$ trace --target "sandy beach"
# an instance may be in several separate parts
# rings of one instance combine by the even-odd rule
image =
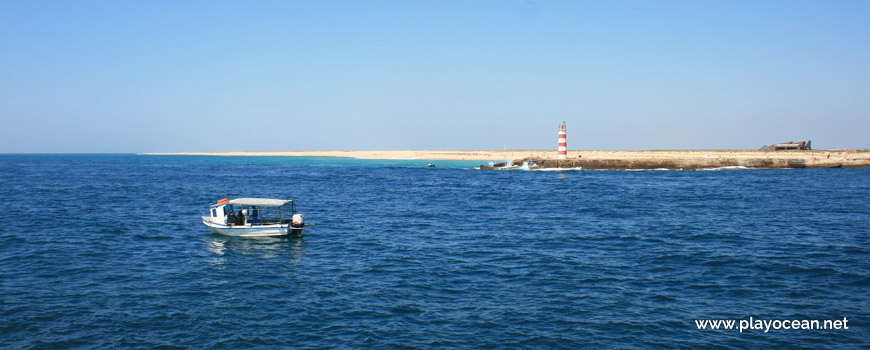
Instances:
[[[568,150],[568,158],[630,160],[657,159],[727,159],[731,158],[758,159],[803,159],[810,163],[828,163],[857,164],[870,162],[870,152],[861,150],[837,150],[785,151],[778,152],[751,150],[653,150],[631,151],[599,150]],[[525,158],[548,159],[556,159],[556,150],[465,150],[443,151],[415,150],[396,150],[394,151],[306,151],[260,152],[241,151],[235,152],[193,152],[171,153],[142,153],[148,155],[197,155],[220,156],[306,156],[329,157],[345,157],[379,159],[459,160],[506,161]]]

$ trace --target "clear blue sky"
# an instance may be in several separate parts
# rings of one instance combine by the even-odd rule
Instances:
[[[123,152],[441,149],[556,149],[557,124],[568,121],[568,149],[754,149],[774,142],[811,139],[816,148],[870,148],[870,1],[204,1],[0,1],[0,153],[35,152]]]

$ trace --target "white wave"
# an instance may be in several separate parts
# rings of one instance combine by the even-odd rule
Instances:
[[[524,170],[531,170],[528,162],[526,161],[524,161],[520,167],[519,168],[519,169]]]
[[[530,171],[577,171],[582,170],[582,167],[577,167],[575,168],[546,168],[530,169]]]
[[[722,166],[724,167],[704,168],[703,168],[699,170],[705,171],[709,171],[728,170],[738,170],[753,169],[745,166]]]

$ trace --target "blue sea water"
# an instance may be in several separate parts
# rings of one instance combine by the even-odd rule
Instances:
[[[725,170],[721,171],[474,171],[479,162],[435,161],[437,168],[425,168],[426,160],[364,160],[344,158],[105,155],[0,155],[0,333],[1,348],[491,348],[495,349],[658,348],[869,348],[870,340],[870,169]],[[225,196],[292,198],[313,228],[298,238],[242,239],[210,234],[199,218],[207,205]],[[747,319],[768,320],[848,320],[849,330],[698,330],[695,319]]]

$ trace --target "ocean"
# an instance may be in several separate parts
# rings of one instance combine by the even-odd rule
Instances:
[[[0,155],[0,199],[0,347],[9,349],[92,348],[192,349],[283,348],[566,349],[589,348],[808,348],[843,349],[870,348],[870,169],[794,169],[686,171],[476,171],[479,161],[434,161],[436,168],[425,167],[429,160],[382,160],[304,157],[254,157],[43,154],[39,155]],[[313,227],[297,238],[244,239],[211,234],[200,220],[210,204],[224,197],[292,198]],[[794,320],[845,320],[847,329],[699,329],[699,319],[789,324]]]

